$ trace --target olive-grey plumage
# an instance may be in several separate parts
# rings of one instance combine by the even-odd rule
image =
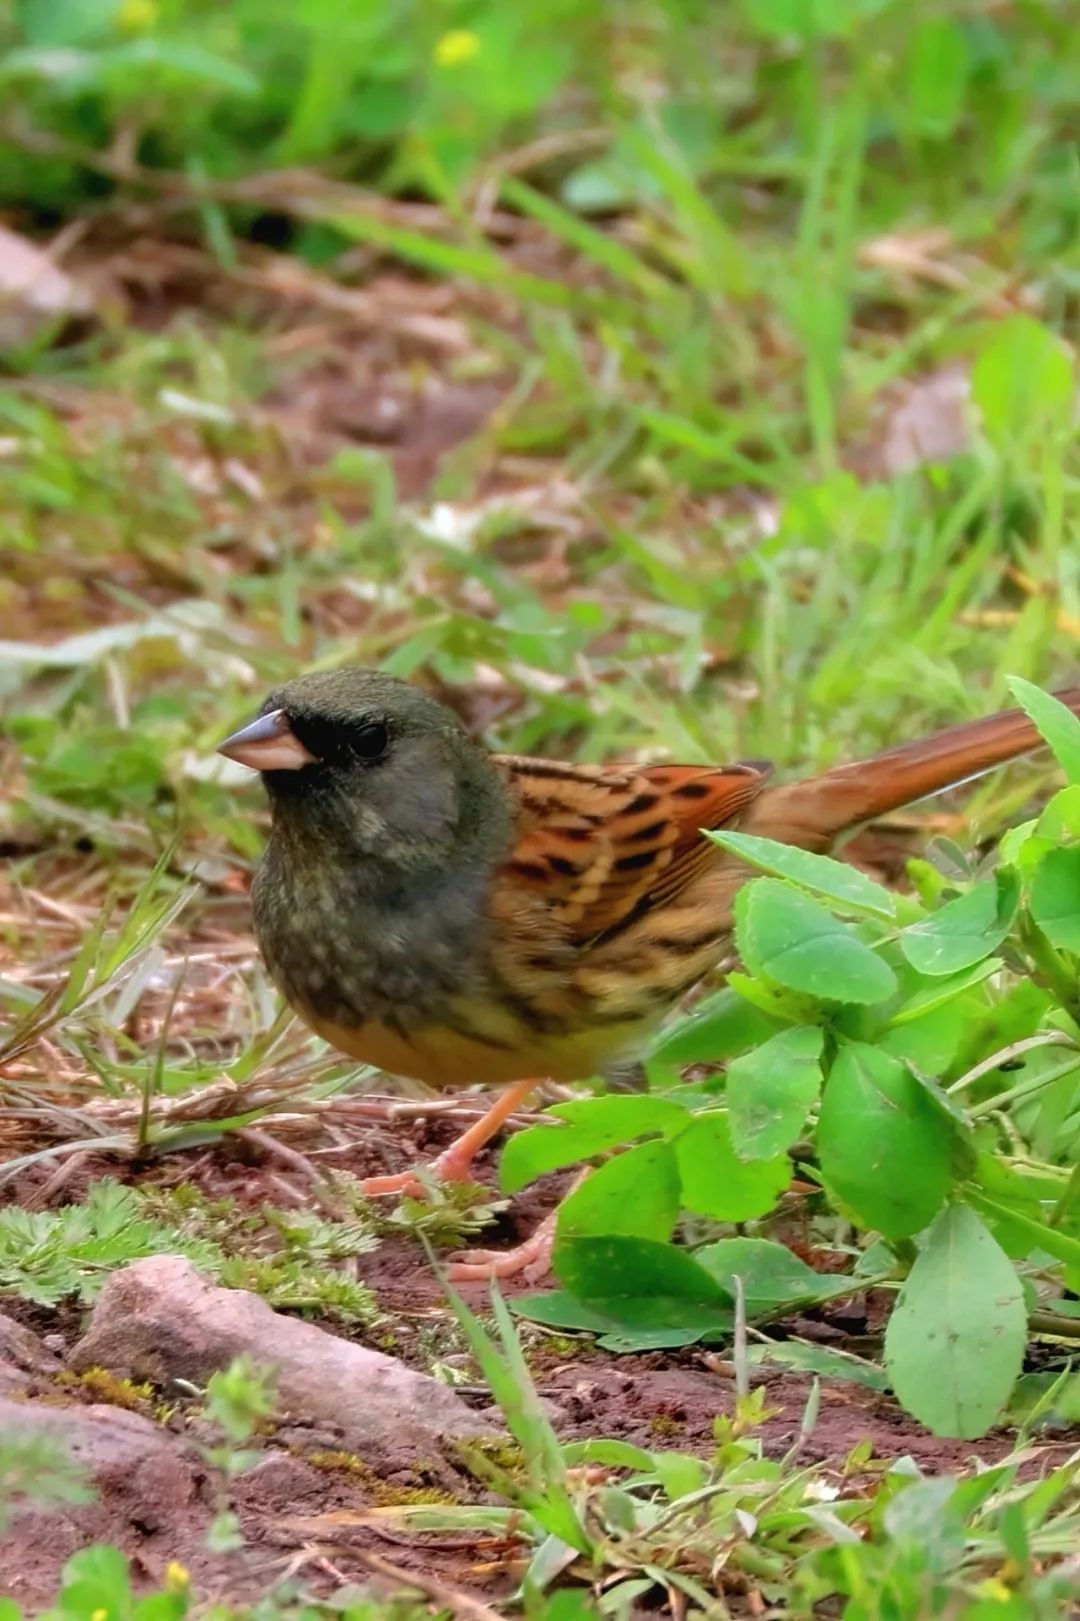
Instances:
[[[376,1020],[406,1036],[411,1027],[450,1016],[449,1002],[483,992],[490,939],[488,905],[493,873],[512,847],[513,821],[505,784],[486,752],[471,739],[451,712],[416,687],[378,671],[351,668],[303,676],[270,694],[261,713],[281,712],[315,762],[301,769],[264,773],[272,810],[272,834],[252,891],[256,933],[268,967],[288,999],[319,1022],[354,1026]],[[381,727],[386,745],[372,758],[356,746]]]

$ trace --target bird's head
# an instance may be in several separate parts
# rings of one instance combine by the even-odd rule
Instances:
[[[471,739],[453,713],[416,686],[371,668],[348,667],[300,676],[269,694],[256,719],[224,740],[217,752],[261,773],[271,802],[275,825],[291,842],[314,836],[352,854],[377,856],[389,864],[414,868],[452,848],[465,854],[479,826],[504,839],[509,815],[502,779],[483,748]]]

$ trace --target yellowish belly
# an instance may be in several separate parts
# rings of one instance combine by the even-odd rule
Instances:
[[[392,1074],[415,1078],[434,1088],[451,1088],[474,1084],[491,1086],[529,1079],[577,1080],[596,1075],[639,1048],[646,1032],[640,1022],[604,1026],[557,1036],[536,1034],[508,1021],[490,1041],[477,1040],[452,1028],[426,1027],[404,1036],[372,1021],[350,1029],[305,1013],[305,1021],[332,1046],[354,1058]]]

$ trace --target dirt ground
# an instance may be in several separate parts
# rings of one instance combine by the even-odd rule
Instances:
[[[461,1503],[490,1500],[454,1449],[420,1464],[408,1449],[375,1472],[343,1450],[335,1430],[292,1416],[257,1441],[258,1460],[233,1483],[230,1501],[242,1524],[244,1548],[218,1555],[205,1548],[208,1523],[220,1504],[220,1482],[190,1448],[214,1440],[190,1393],[162,1389],[133,1407],[185,1450],[145,1464],[93,1456],[100,1497],[92,1506],[22,1515],[8,1532],[0,1560],[4,1588],[27,1606],[51,1599],[65,1558],[89,1540],[115,1543],[131,1557],[137,1585],[161,1583],[172,1560],[187,1566],[201,1596],[252,1600],[273,1581],[294,1576],[313,1592],[332,1592],[343,1580],[372,1582],[388,1593],[420,1579],[436,1603],[440,1584],[496,1603],[511,1592],[524,1567],[525,1545],[488,1535],[405,1530],[392,1507],[424,1495]],[[621,1438],[642,1446],[711,1454],[715,1417],[734,1412],[734,1369],[705,1348],[629,1355],[605,1354],[586,1337],[557,1336],[525,1326],[522,1330],[534,1381],[561,1439]],[[759,1431],[766,1453],[779,1458],[798,1444],[800,1462],[841,1466],[857,1444],[870,1442],[867,1478],[904,1454],[931,1474],[995,1461],[1011,1449],[1004,1431],[973,1444],[935,1438],[906,1416],[890,1398],[852,1383],[825,1382],[813,1430],[799,1442],[811,1382],[808,1376],[755,1368],[754,1381],[766,1390],[766,1416]],[[374,1252],[357,1259],[358,1276],[374,1290],[385,1320],[356,1338],[380,1347],[391,1329],[394,1353],[418,1369],[430,1368],[433,1345],[452,1343],[453,1328],[439,1283],[414,1237],[386,1236]],[[280,1172],[245,1145],[231,1145],[125,1170],[101,1157],[84,1162],[56,1198],[81,1199],[94,1177],[106,1173],[144,1184],[190,1180],[210,1195],[232,1194],[241,1209],[281,1193]],[[88,1410],[110,1430],[137,1420],[107,1402],[128,1403],[125,1389],[86,1379],[74,1384],[63,1368],[88,1314],[67,1304],[53,1310],[9,1297],[2,1310],[37,1335],[60,1364],[58,1372],[32,1374],[16,1398],[38,1410]],[[444,1121],[405,1128],[372,1127],[342,1168],[362,1173],[439,1149],[450,1134]],[[525,1236],[556,1202],[569,1179],[551,1175],[512,1200],[482,1241],[497,1246]],[[873,1328],[877,1304],[872,1298],[772,1328],[849,1347]],[[5,1199],[38,1204],[49,1171],[36,1167],[4,1190]],[[480,1382],[461,1385],[462,1398],[499,1430],[499,1416]],[[487,1286],[468,1283],[460,1293],[479,1312],[487,1305]],[[511,1298],[524,1286],[508,1281],[503,1291]],[[1039,1449],[1052,1459],[1053,1443]]]

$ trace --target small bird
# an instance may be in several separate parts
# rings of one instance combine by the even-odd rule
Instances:
[[[508,1088],[490,1111],[431,1164],[445,1180],[467,1177],[474,1158],[544,1077],[571,1082],[602,1073],[637,1053],[658,1021],[729,951],[735,894],[754,872],[704,837],[702,831],[733,827],[821,853],[851,828],[983,772],[1042,743],[1026,714],[1013,710],[954,727],[799,782],[770,786],[767,764],[590,766],[489,753],[445,706],[417,687],[374,669],[349,667],[301,676],[270,694],[255,721],[227,738],[217,752],[261,772],[272,808],[271,835],[252,887],[255,930],[268,971],[295,1012],[330,1044],[351,1057],[438,1088],[480,1083]],[[458,1276],[506,1275],[536,1261],[544,1245],[533,1239],[513,1251],[466,1254]],[[415,1171],[366,1180],[368,1194],[400,1192],[416,1184]],[[1080,714],[1080,687],[1058,697]]]

